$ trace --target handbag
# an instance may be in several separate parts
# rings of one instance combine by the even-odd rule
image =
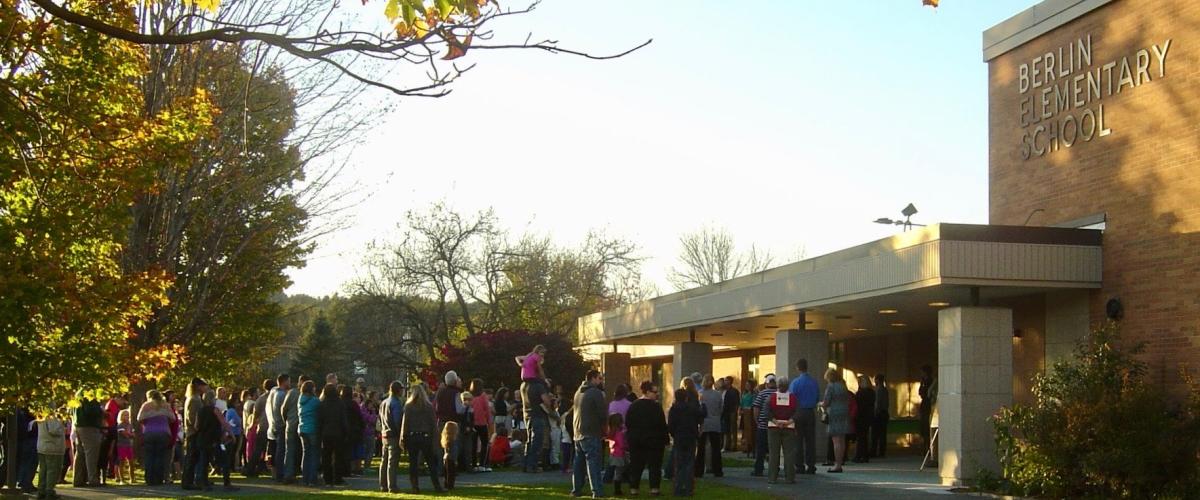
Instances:
[[[826,407],[822,406],[818,406],[817,411],[820,422],[824,424],[828,424],[829,420],[828,412]]]

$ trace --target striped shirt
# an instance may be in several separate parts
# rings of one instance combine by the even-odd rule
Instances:
[[[757,423],[757,429],[767,429],[769,420],[769,401],[776,394],[776,389],[765,388],[756,395],[752,406],[758,410]]]

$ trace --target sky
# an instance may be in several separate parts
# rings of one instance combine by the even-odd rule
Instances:
[[[394,101],[352,151],[338,184],[355,187],[357,203],[344,212],[345,228],[320,239],[305,268],[289,270],[291,294],[325,295],[337,293],[358,273],[366,245],[400,235],[405,213],[441,201],[465,214],[491,207],[510,232],[541,234],[564,246],[577,246],[591,229],[636,242],[644,258],[643,275],[664,294],[674,290],[665,278],[680,252],[679,236],[707,226],[727,228],[739,247],[770,250],[776,266],[889,236],[901,229],[872,223],[879,217],[898,218],[908,202],[920,209],[913,222],[987,223],[987,66],[982,62],[981,32],[1034,4],[1035,0],[945,0],[937,10],[921,6],[919,0],[718,2],[690,0],[618,1],[545,0],[530,14],[509,17],[492,25],[498,41],[554,39],[564,47],[601,54],[618,52],[652,38],[654,43],[621,59],[598,61],[537,51],[472,51],[459,61],[477,66],[452,85],[452,94],[439,99],[372,97]]]

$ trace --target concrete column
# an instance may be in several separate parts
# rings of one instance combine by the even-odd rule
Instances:
[[[818,381],[819,398],[823,396],[826,385],[824,375],[829,363],[829,333],[824,330],[801,330],[792,329],[776,331],[776,363],[775,372],[778,377],[786,377],[790,380],[798,375],[796,360],[804,358],[808,363],[808,374]],[[818,462],[824,461],[827,439],[827,426],[818,422],[815,434]]]
[[[685,342],[674,345],[673,367],[674,377],[669,384],[664,381],[664,386],[669,386],[671,391],[679,387],[679,383],[682,378],[690,375],[695,372],[703,374],[711,374],[713,366],[712,344],[700,342]]]
[[[1012,403],[1012,331],[1012,311],[1006,308],[984,307],[952,307],[938,312],[938,393],[936,407],[939,425],[937,445],[940,476],[944,485],[960,485],[982,467],[998,472],[992,425],[988,420],[997,410]]]
[[[605,352],[601,354],[601,370],[605,377],[605,388],[607,399],[611,400],[616,387],[620,384],[629,384],[631,377],[631,354],[620,352]]]

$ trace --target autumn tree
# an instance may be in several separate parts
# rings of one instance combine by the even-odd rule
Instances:
[[[706,227],[697,231],[683,235],[680,239],[681,249],[679,257],[679,265],[671,268],[668,272],[668,280],[679,290],[719,283],[744,275],[762,271],[770,267],[773,259],[769,252],[761,251],[753,244],[747,252],[739,252],[729,231],[723,228]]]
[[[186,151],[203,138],[211,123],[211,107],[203,90],[180,96],[171,111],[146,116],[139,112],[142,95],[133,79],[145,69],[145,56],[140,47],[47,17],[20,1],[0,9],[0,96],[0,268],[0,323],[5,331],[0,341],[0,404],[22,404],[37,410],[46,410],[81,395],[89,398],[127,389],[128,383],[161,378],[175,363],[176,345],[162,344],[153,349],[133,350],[128,347],[137,340],[135,327],[150,319],[152,308],[166,305],[170,275],[157,267],[130,272],[120,265],[124,237],[130,221],[128,209],[138,193],[156,190],[154,170],[186,161]],[[80,3],[87,15],[115,26],[132,28],[135,22],[127,10],[106,2]]]

